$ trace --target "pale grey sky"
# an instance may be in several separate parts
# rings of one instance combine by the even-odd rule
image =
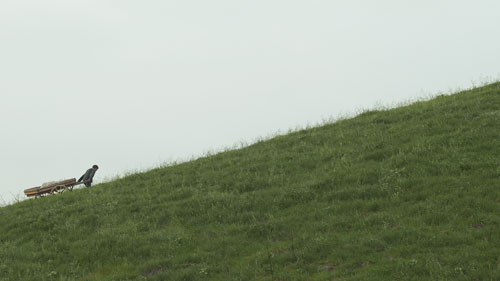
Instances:
[[[500,49],[500,1],[423,0],[417,1],[254,0],[250,1],[218,0],[149,1],[73,0],[1,0],[0,5],[0,170],[0,204],[11,201],[25,189],[48,181],[79,176],[95,162],[101,167],[96,176],[96,182],[128,171],[153,167],[167,161],[187,158],[271,134],[381,104],[390,104],[460,87],[470,87],[472,81],[499,77]]]

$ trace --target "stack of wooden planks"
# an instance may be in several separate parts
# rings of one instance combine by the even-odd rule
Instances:
[[[69,179],[61,181],[56,182],[48,186],[42,187],[35,187],[24,190],[25,195],[28,197],[36,197],[44,195],[54,194],[60,192],[61,192],[67,189],[72,190],[72,188],[76,185],[83,184],[83,182],[77,182],[75,178],[71,178],[73,179]]]

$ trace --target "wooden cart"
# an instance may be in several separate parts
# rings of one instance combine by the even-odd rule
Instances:
[[[77,182],[75,178],[71,178],[73,179],[69,179],[57,182],[51,185],[43,187],[35,187],[24,190],[25,195],[28,197],[36,197],[49,195],[63,192],[66,190],[72,190],[74,186],[79,185],[85,183],[83,182]]]

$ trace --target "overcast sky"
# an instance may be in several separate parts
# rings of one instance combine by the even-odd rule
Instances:
[[[231,146],[242,141],[251,142],[261,137],[383,104],[388,105],[459,88],[465,88],[486,78],[499,78],[500,54],[500,1],[421,0],[417,1],[254,0],[250,1],[220,0],[137,1],[125,0],[0,0],[0,205],[10,202],[25,189],[49,181],[79,176],[93,164],[101,165],[95,179],[99,182],[130,171],[147,169],[168,161],[187,159],[205,152]]]

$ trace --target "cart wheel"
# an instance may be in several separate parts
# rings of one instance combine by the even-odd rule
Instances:
[[[51,190],[51,194],[55,194],[59,192],[60,192],[60,191],[63,186],[56,186]]]

